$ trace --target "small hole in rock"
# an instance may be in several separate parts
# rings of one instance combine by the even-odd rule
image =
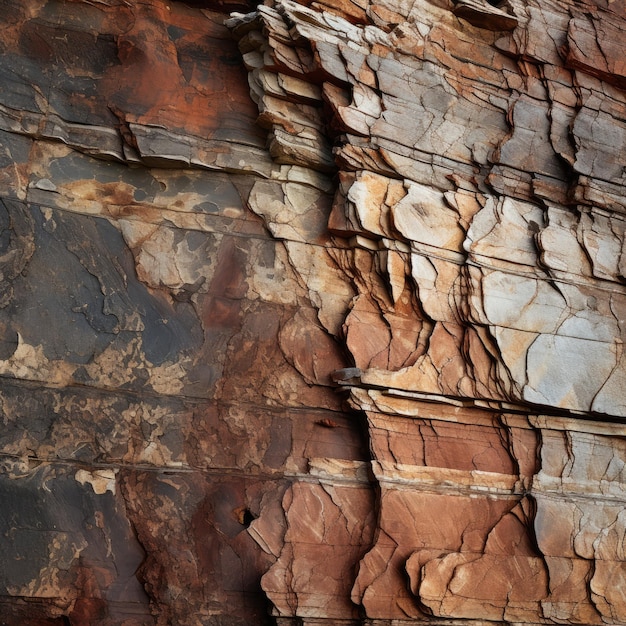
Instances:
[[[246,507],[240,507],[236,509],[235,508],[234,512],[238,522],[245,527],[248,528],[252,522],[256,519],[255,515]]]

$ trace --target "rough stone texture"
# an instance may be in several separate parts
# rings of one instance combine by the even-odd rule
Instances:
[[[622,54],[626,12],[624,2],[440,0],[303,0],[233,1],[0,0],[4,30],[0,48],[0,554],[0,624],[14,625],[367,626],[526,624],[622,624],[626,622],[626,355],[626,67]]]

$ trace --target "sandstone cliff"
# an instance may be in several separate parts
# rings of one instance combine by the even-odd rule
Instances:
[[[482,0],[271,0],[262,6],[242,1],[88,0],[2,0],[0,120],[0,465],[0,624],[14,625],[357,626],[626,623],[626,66],[624,60],[625,2]]]

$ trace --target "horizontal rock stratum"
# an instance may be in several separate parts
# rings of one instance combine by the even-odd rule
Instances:
[[[626,623],[626,61],[626,3],[622,0],[502,0],[269,0],[261,5],[245,0],[0,0],[0,479],[0,624],[11,626],[459,626]]]

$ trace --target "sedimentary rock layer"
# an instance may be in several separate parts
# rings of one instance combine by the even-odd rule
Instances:
[[[0,272],[1,546],[0,622],[18,625],[353,625],[618,624],[626,622],[624,538],[626,233],[626,84],[620,45],[626,18],[624,4],[458,0],[358,2],[220,2],[2,0],[4,31],[0,57]]]
[[[624,247],[623,160],[625,99],[615,43],[623,30],[621,9],[560,5],[504,3],[496,7],[480,2],[366,4],[359,12],[285,0],[230,21],[249,71],[252,91],[276,149],[272,156],[321,171],[331,142],[339,180],[328,225],[334,240],[324,244],[356,288],[341,333],[353,365],[334,376],[349,394],[350,405],[367,416],[372,475],[377,485],[377,520],[372,545],[354,571],[351,608],[338,615],[325,613],[307,585],[278,572],[302,570],[305,557],[297,552],[294,535],[285,538],[283,554],[262,581],[278,615],[287,617],[363,619],[367,622],[451,620],[527,623],[622,623],[624,598],[607,581],[621,579],[619,526],[623,459],[619,439],[625,408],[623,345],[625,298],[622,259]],[[300,110],[300,97],[275,88],[295,78],[322,89],[298,87],[316,107],[308,119],[319,133],[319,117],[326,119],[327,142],[318,142],[319,155],[301,148],[302,127],[290,125]],[[295,516],[296,501],[306,511],[308,498],[295,491],[286,515]],[[279,221],[252,198],[251,208],[271,224]],[[312,552],[308,565],[320,567]]]

